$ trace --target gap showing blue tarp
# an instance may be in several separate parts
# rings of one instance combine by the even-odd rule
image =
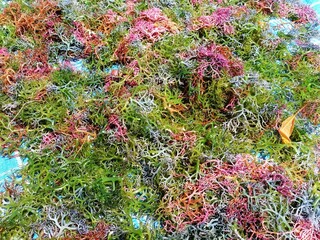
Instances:
[[[21,158],[18,151],[15,151],[12,156],[4,156],[0,155],[0,192],[2,192],[6,189],[4,189],[4,185],[5,181],[10,181],[12,176],[19,172],[19,170],[23,168],[27,163],[27,159],[21,159]]]

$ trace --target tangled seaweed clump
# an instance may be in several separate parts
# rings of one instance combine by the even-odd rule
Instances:
[[[169,0],[144,1],[140,0],[114,1],[15,1],[0,4],[0,144],[1,154],[9,156],[16,151],[29,163],[2,185],[0,212],[0,234],[3,239],[271,239],[320,239],[320,187],[319,183],[320,159],[320,71],[319,20],[312,8],[297,1],[251,0],[216,1],[210,0],[181,1]]]

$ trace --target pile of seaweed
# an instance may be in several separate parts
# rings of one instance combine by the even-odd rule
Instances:
[[[0,25],[0,149],[6,156],[17,150],[28,164],[4,184],[5,191],[0,194],[0,234],[3,239],[259,239],[320,239],[320,185],[319,180],[320,158],[320,69],[319,24],[316,13],[308,6],[295,1],[273,0],[157,0],[151,1],[49,0],[1,2]]]

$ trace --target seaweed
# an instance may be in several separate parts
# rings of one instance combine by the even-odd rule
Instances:
[[[251,0],[242,1],[184,0],[72,1],[24,1],[16,0],[0,6],[0,154],[9,156],[17,152],[29,163],[2,184],[4,189],[0,193],[0,234],[3,239],[259,239],[320,239],[319,183],[320,86],[319,31],[319,20],[312,8],[297,1]],[[284,120],[293,115],[297,118],[288,142],[282,142],[279,130]]]

